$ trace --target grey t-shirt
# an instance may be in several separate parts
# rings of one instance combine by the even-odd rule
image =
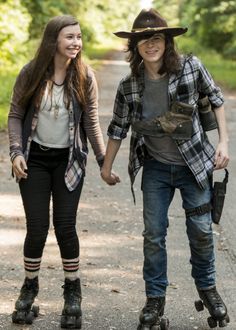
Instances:
[[[168,87],[168,77],[167,75],[157,80],[153,80],[147,77],[145,73],[145,86],[143,98],[143,120],[148,120],[158,116],[162,115],[169,110]],[[170,135],[163,134],[163,136],[154,137],[145,135],[144,138],[147,149],[149,154],[157,160],[164,163],[171,164],[182,165],[186,165],[178,149],[176,144]]]

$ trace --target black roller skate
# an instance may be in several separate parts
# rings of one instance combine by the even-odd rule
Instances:
[[[195,301],[195,307],[197,311],[201,311],[204,309],[204,305],[207,308],[211,316],[207,319],[209,327],[213,328],[217,327],[218,322],[219,323],[219,327],[225,327],[230,321],[230,319],[227,313],[227,309],[222,299],[216,289],[216,287],[213,288],[208,290],[202,290],[198,289],[199,296],[201,300]]]
[[[146,303],[140,314],[139,319],[140,322],[138,326],[137,330],[168,330],[169,328],[169,321],[167,318],[163,317],[165,304],[165,297],[157,297],[155,298],[147,298]]]
[[[64,291],[63,296],[64,294],[64,301],[65,299],[64,307],[62,312],[61,321],[61,328],[77,329],[81,329],[82,322],[81,301],[82,301],[81,292],[80,279],[75,279],[77,280],[72,281],[66,278],[65,280],[65,284],[63,285]]]
[[[32,279],[30,279],[26,277],[23,285],[20,292],[20,295],[15,304],[15,310],[12,315],[12,319],[13,323],[24,324],[32,324],[34,318],[38,316],[39,312],[39,307],[37,306],[32,306],[35,298],[37,296],[39,289],[38,281],[38,277],[36,277]]]

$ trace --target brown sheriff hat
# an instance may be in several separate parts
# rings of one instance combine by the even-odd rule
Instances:
[[[160,32],[161,33],[168,34],[174,37],[180,35],[184,34],[188,30],[187,28],[177,27],[168,27],[166,20],[159,14],[159,12],[152,8],[150,9],[142,9],[141,11],[135,19],[131,31],[120,31],[113,33],[117,36],[121,38],[129,38],[137,36],[137,37],[147,35]]]

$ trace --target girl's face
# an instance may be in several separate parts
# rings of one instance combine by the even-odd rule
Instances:
[[[163,57],[165,50],[165,35],[161,33],[157,33],[152,36],[152,37],[145,39],[143,39],[137,43],[137,47],[140,55],[143,58],[144,62],[153,63],[162,62]]]
[[[81,30],[79,24],[75,24],[77,25],[73,25],[65,27],[59,32],[57,40],[57,46],[56,55],[59,55],[67,59],[71,59],[75,58],[82,48],[82,37]]]

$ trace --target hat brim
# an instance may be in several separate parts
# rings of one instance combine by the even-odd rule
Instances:
[[[187,32],[188,28],[182,28],[178,27],[174,28],[168,27],[163,27],[158,28],[151,28],[143,29],[140,31],[133,31],[129,32],[123,31],[119,31],[114,33],[117,37],[122,38],[128,38],[128,39],[132,37],[141,37],[145,35],[152,35],[152,34],[160,32],[161,33],[168,34],[174,37],[180,35],[181,35]]]

